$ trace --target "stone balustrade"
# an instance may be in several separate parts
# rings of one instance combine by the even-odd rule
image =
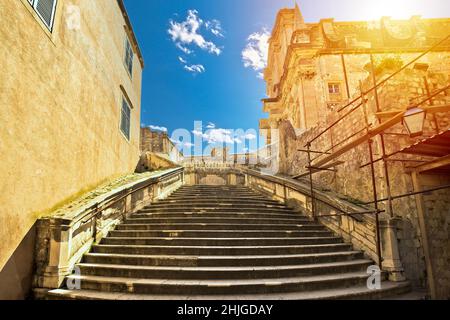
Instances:
[[[36,259],[37,268],[34,280],[34,288],[51,289],[59,288],[67,275],[71,274],[75,266],[90,249],[92,245],[103,238],[119,223],[132,214],[155,200],[164,198],[184,184],[184,168],[176,168],[163,171],[157,175],[134,182],[116,189],[98,197],[82,207],[64,214],[40,219],[37,226]]]
[[[374,210],[373,208],[353,203],[346,199],[340,198],[339,195],[321,191],[316,189],[314,191],[316,211],[316,218],[323,224],[346,241],[353,244],[356,249],[364,251],[366,255],[375,261],[378,261],[377,248],[377,232],[374,214],[341,215],[344,213],[359,213]],[[311,196],[309,184],[286,177],[266,175],[252,169],[246,169],[241,171],[245,177],[246,185],[253,189],[295,208],[313,218]],[[404,281],[403,269],[400,259],[397,240],[397,219],[390,218],[388,214],[380,213],[380,231],[382,263],[383,270],[387,272],[391,281]]]

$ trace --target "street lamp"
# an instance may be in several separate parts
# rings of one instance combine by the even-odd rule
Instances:
[[[426,111],[418,107],[413,105],[408,108],[403,117],[403,124],[408,132],[411,138],[417,137],[422,135],[426,116]]]

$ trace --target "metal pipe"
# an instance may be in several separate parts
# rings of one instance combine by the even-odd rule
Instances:
[[[423,77],[426,91],[428,98],[429,96],[430,98],[431,94],[427,77],[425,76]],[[437,114],[433,114],[433,120],[435,124],[436,129],[436,133],[439,133],[440,131],[438,121],[436,115]],[[432,107],[434,104],[434,103],[432,99],[430,99],[429,103]]]
[[[450,188],[450,184],[448,185],[440,186],[438,187],[425,190],[416,192],[411,192],[396,196],[394,196],[390,199],[395,200],[416,195],[428,193],[445,189],[449,189]],[[383,202],[388,200],[388,198],[382,198],[384,199],[379,199],[378,202]],[[369,205],[375,203],[373,202],[366,202],[368,203],[364,203],[364,205]]]
[[[310,169],[321,171],[326,171],[337,172],[337,170],[336,169],[324,168],[316,167],[312,166],[308,166],[305,168]]]
[[[350,139],[354,137],[362,132],[367,130],[365,126],[364,128],[360,130],[336,144],[332,147],[328,149],[324,152],[321,154],[330,154],[330,151],[346,142]],[[313,162],[319,158],[321,157],[319,156],[315,158],[311,161]],[[369,123],[369,127],[371,126]]]
[[[315,220],[316,213],[315,208],[315,199],[314,192],[313,179],[313,175],[311,165],[311,154],[310,150],[311,146],[310,144],[307,145],[308,155],[308,164],[309,168],[310,184],[311,203],[312,215]]]
[[[390,216],[393,217],[393,209],[391,200],[391,193],[390,180],[389,175],[388,164],[386,160],[386,151],[383,133],[381,133],[380,136],[381,145],[382,153],[382,157],[384,173],[386,189],[389,200],[388,205]],[[372,54],[370,54],[370,63],[371,67],[372,79],[374,87],[374,94],[377,113],[381,112],[381,110],[378,92],[377,82],[377,78],[375,72],[374,59]],[[381,123],[380,119],[378,123]]]
[[[350,91],[348,77],[346,65],[344,54],[341,54],[341,59],[343,70],[344,76],[346,87],[347,94],[347,98],[350,99]]]
[[[348,112],[343,116],[334,122],[330,125],[323,131],[317,136],[307,143],[310,144],[310,145],[324,134],[330,130],[341,121],[346,117],[351,114],[364,104],[363,103],[362,101],[361,103]],[[305,147],[307,146],[306,144]]]
[[[316,151],[310,150],[309,152],[319,154],[330,154],[332,153],[326,152]],[[297,151],[303,152],[307,152],[309,151],[304,149],[303,149],[298,149]]]
[[[371,138],[368,142],[371,161],[371,173],[373,190],[373,194],[375,210],[379,211],[377,191],[376,182],[375,168],[373,162],[373,141]],[[376,241],[378,261],[378,265],[381,270],[382,270],[382,263],[381,242],[380,227],[379,216],[379,212],[376,215]]]
[[[389,213],[391,217],[394,217],[393,207],[392,203],[392,199],[391,187],[389,170],[388,163],[386,156],[386,150],[384,138],[383,134],[380,134],[380,137],[382,150],[383,166],[385,178],[386,190],[388,199],[388,203]]]
[[[430,48],[408,63],[392,74],[370,89],[363,94],[362,95],[369,93],[375,89],[379,87],[407,68],[435,49],[441,45],[450,38],[450,34],[441,40]],[[347,105],[340,109],[338,112],[342,111],[344,109],[350,105]]]
[[[359,97],[355,98],[339,110],[338,111],[339,113],[354,103],[359,100],[365,95],[376,89],[388,81],[411,65],[430,52],[434,49],[438,47],[450,38],[450,33],[449,35],[424,52],[414,59],[386,78],[367,91],[362,93]],[[311,143],[315,141],[326,132],[350,114],[347,114],[342,117],[330,127],[328,127],[325,131],[321,133],[310,141],[308,142]],[[425,102],[430,100],[430,97],[423,102],[418,105],[420,105]],[[355,109],[360,107],[362,105],[358,105]]]

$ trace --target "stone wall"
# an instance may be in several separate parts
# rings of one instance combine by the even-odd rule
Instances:
[[[337,159],[336,172],[325,171],[314,174],[314,181],[317,188],[324,190],[332,190],[357,203],[374,201],[370,166],[360,167],[370,162],[368,143],[364,143],[349,151]],[[416,203],[414,197],[406,197],[393,201],[393,214],[400,218],[398,234],[399,245],[406,276],[415,286],[425,287],[427,278],[419,228]],[[306,148],[306,144],[352,107],[348,108],[340,114],[330,108],[323,113],[319,125],[299,133],[292,126],[290,121],[283,121],[279,124],[280,136],[280,164],[281,172],[291,176],[307,172],[307,154],[297,150]],[[424,73],[418,70],[408,69],[379,89],[379,98],[382,111],[391,111],[405,108],[411,98],[423,97],[425,93],[424,76],[426,76],[432,91],[445,86],[448,80],[440,71]],[[379,122],[375,116],[376,108],[374,93],[367,95],[368,102],[326,133],[312,144],[312,150],[332,152],[342,145],[336,145],[364,135],[364,130],[353,138],[349,138],[366,126],[366,119],[373,128]],[[448,190],[425,196],[429,214],[427,214],[433,248],[440,251],[444,247],[450,248],[447,229],[448,229],[448,203],[442,199],[450,198]],[[398,124],[387,131],[394,134],[384,135],[386,153],[390,154],[438,132],[450,128],[449,114],[438,113],[435,117],[429,114],[426,119],[424,136],[412,139],[408,136],[402,124]],[[399,195],[413,191],[411,177],[405,170],[412,165],[419,165],[421,162],[388,162],[388,170],[392,196]],[[448,274],[445,270],[449,265],[448,258],[436,252],[433,257],[436,270],[441,276],[441,298],[448,288]],[[383,161],[375,163],[377,195],[379,199],[388,197]],[[382,156],[381,138],[377,136],[373,141],[373,153],[376,160]],[[447,91],[433,99],[435,104],[446,104],[450,99]],[[408,155],[399,155],[391,158],[413,160],[427,160],[427,158]],[[363,90],[371,87],[372,83],[370,78],[363,83]],[[380,205],[382,209],[389,210],[385,202]],[[313,159],[321,157],[317,154],[312,154]],[[440,205],[431,211],[432,206]],[[302,179],[308,179],[307,175]]]
[[[426,225],[428,237],[430,242],[432,262],[437,291],[437,296],[442,299],[450,299],[450,209],[450,191],[447,189],[423,195],[425,209]],[[421,182],[422,188],[429,189],[436,186],[450,184],[450,177],[431,175],[421,175]]]
[[[166,157],[170,160],[176,163],[180,163],[183,159],[183,155],[178,149],[176,145],[170,140],[166,132],[153,131],[149,128],[141,128],[140,149],[141,153],[150,152],[159,154]]]
[[[1,160],[0,181],[0,271],[4,267],[39,216],[109,179],[133,172],[139,159],[139,142],[141,79],[142,66],[136,53],[131,78],[124,64],[124,55],[127,24],[117,1],[106,0],[90,1],[80,0],[58,1],[55,23],[52,34],[45,28],[26,0],[0,1],[2,16],[0,23],[0,53],[1,57],[0,90],[0,156]],[[120,131],[121,107],[125,92],[131,103],[131,136],[129,142]],[[79,29],[76,19],[77,12],[80,12]]]
[[[185,169],[185,183],[188,185],[245,185],[245,176],[239,171],[242,166],[241,164],[234,163],[233,161],[225,162],[221,159],[206,157],[193,157],[190,159],[188,158],[184,161],[183,165]]]

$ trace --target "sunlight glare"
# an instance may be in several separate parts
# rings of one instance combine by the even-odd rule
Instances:
[[[383,17],[390,17],[394,19],[408,19],[415,15],[422,15],[428,11],[430,4],[423,0],[355,0],[355,14],[357,14],[360,20],[377,20]]]

